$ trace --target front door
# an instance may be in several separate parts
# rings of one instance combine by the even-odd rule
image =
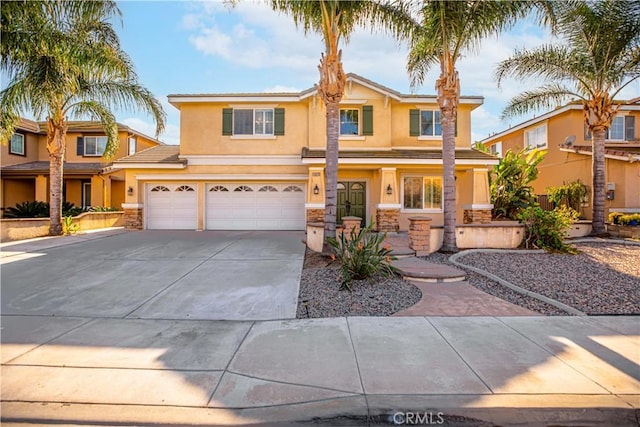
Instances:
[[[365,190],[366,186],[366,182],[341,181],[343,182],[338,182],[337,191],[337,223],[338,225],[342,223],[342,217],[347,216],[355,216],[363,219],[363,226],[366,222],[366,194]]]

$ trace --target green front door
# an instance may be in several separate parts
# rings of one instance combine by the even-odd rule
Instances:
[[[355,216],[363,219],[363,227],[366,222],[366,194],[365,190],[366,182],[361,182],[343,181],[338,183],[337,190],[337,224],[340,225],[344,216]]]

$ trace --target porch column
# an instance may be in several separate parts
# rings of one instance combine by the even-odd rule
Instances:
[[[47,176],[42,175],[38,175],[35,179],[35,201],[48,202],[48,195],[49,193]]]
[[[397,232],[399,229],[399,218],[401,205],[399,200],[400,196],[396,168],[379,168],[380,178],[379,198],[380,202],[376,208],[376,227],[379,232]]]
[[[491,203],[488,176],[488,169],[484,168],[475,168],[466,172],[470,175],[471,193],[471,203],[463,205],[463,212],[464,216],[463,222],[466,224],[487,224],[491,222],[491,211],[493,207]]]
[[[104,194],[105,180],[99,175],[92,175],[91,180],[91,206],[104,206]]]
[[[324,167],[310,167],[309,172],[307,194],[307,200],[305,204],[306,216],[306,223],[324,222],[325,202],[325,184]]]

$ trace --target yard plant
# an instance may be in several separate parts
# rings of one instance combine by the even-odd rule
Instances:
[[[547,211],[537,206],[522,209],[516,216],[525,227],[525,238],[523,243],[526,248],[543,249],[553,251],[571,253],[575,253],[575,249],[564,242],[574,222],[578,219],[578,213],[572,209],[565,206],[558,207],[551,211]]]
[[[589,187],[584,184],[579,180],[560,186],[547,188],[547,193],[550,200],[557,206],[564,205],[571,208],[576,211],[580,212],[583,201],[588,195],[590,190]]]
[[[391,249],[383,244],[387,233],[373,233],[373,225],[360,229],[357,233],[353,228],[349,233],[344,232],[335,238],[327,238],[336,259],[340,263],[342,279],[340,290],[351,290],[351,281],[365,279],[378,274],[388,277],[398,273],[398,269],[390,263],[397,258],[391,255]]]

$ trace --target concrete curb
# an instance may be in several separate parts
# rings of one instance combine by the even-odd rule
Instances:
[[[618,240],[616,239],[594,238],[579,238],[574,240],[567,240],[566,243],[609,243],[625,245],[636,246],[640,246],[640,241],[638,241],[627,239]]]
[[[449,258],[449,262],[459,267],[468,269],[484,276],[516,292],[539,300],[573,315],[580,316],[586,316],[586,314],[572,307],[550,298],[540,294],[523,288],[505,280],[485,270],[470,266],[456,260],[469,253],[526,253],[524,254],[546,253],[542,250],[517,250],[491,249],[470,249],[453,255]]]

